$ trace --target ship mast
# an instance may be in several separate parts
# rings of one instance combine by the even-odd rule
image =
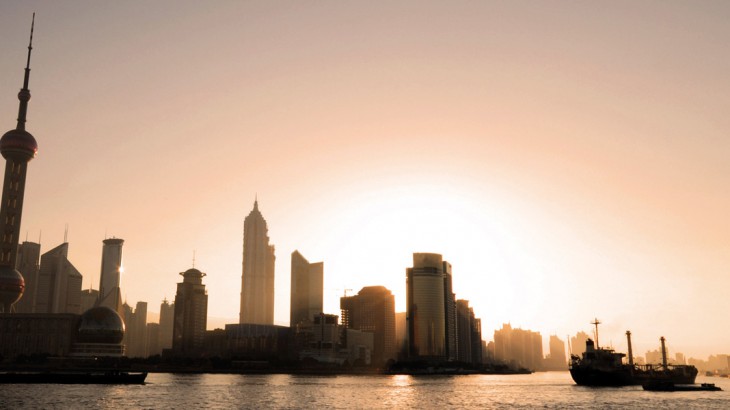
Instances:
[[[595,327],[595,343],[596,349],[599,349],[598,330],[598,325],[602,323],[596,318],[595,318],[593,322],[591,322]]]

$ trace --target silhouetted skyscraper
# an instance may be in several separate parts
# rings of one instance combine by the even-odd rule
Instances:
[[[473,319],[473,312],[470,308],[467,300],[460,299],[456,301],[457,312],[458,346],[458,361],[471,364],[472,358],[471,327],[472,326],[471,322]]]
[[[387,288],[381,286],[372,286],[362,288],[357,295],[340,298],[340,303],[343,327],[373,333],[373,343],[372,362],[379,365],[396,358],[396,348],[395,299],[393,295]]]
[[[413,253],[413,268],[406,268],[407,284],[406,294],[408,351],[408,356],[412,358],[426,358],[442,360],[449,358],[448,344],[447,340],[450,336],[447,322],[448,302],[447,292],[446,287],[446,272],[448,271],[450,277],[450,264],[443,261],[441,255],[430,253]]]
[[[19,245],[18,253],[17,268],[24,278],[25,284],[25,290],[22,298],[15,304],[15,308],[18,313],[33,313],[35,304],[36,291],[38,284],[38,279],[40,255],[40,244],[26,241]]]
[[[457,332],[457,324],[456,303],[455,296],[452,290],[452,265],[444,260],[443,264],[444,278],[443,282],[445,318],[445,338],[446,358],[449,360],[456,360],[458,355]]]
[[[122,299],[120,287],[122,264],[122,247],[125,240],[117,238],[111,238],[103,240],[103,245],[101,267],[99,297],[99,305],[108,307],[116,311],[123,317],[122,303]]]
[[[468,300],[456,300],[457,320],[457,357],[458,361],[478,366],[483,363],[483,342],[481,332],[481,320],[475,317],[474,310],[469,305]]]
[[[207,323],[207,310],[208,296],[201,278],[207,274],[193,268],[179,274],[184,277],[183,282],[178,283],[174,306],[175,312],[173,330],[173,349],[177,354],[188,355],[198,353],[203,346]]]
[[[15,303],[22,297],[25,287],[24,278],[16,268],[16,262],[27,169],[28,162],[36,156],[38,146],[35,139],[25,128],[27,108],[31,95],[29,90],[30,62],[32,47],[33,27],[32,23],[23,87],[18,94],[19,104],[19,109],[16,129],[6,132],[0,139],[0,153],[6,160],[3,188],[0,206],[0,226],[2,226],[0,238],[0,312],[11,312]]]
[[[69,244],[65,242],[43,254],[41,260],[37,286],[35,313],[81,313],[81,297],[82,275],[68,259],[68,248]]]
[[[239,323],[260,324],[273,324],[274,312],[274,268],[275,261],[274,246],[269,244],[268,230],[266,222],[259,210],[256,200],[253,209],[245,219],[244,226],[241,301],[240,306]]]
[[[291,293],[290,316],[290,325],[292,328],[303,322],[311,322],[314,316],[323,312],[323,262],[309,263],[298,251],[294,251],[291,256]]]
[[[127,356],[132,357],[147,357],[146,347],[147,343],[147,302],[137,302],[136,307],[129,317],[125,318],[126,330],[126,340]]]
[[[160,307],[160,316],[159,321],[160,327],[159,331],[160,339],[160,350],[172,348],[173,333],[174,315],[175,312],[174,307],[174,303],[170,304],[164,299]]]

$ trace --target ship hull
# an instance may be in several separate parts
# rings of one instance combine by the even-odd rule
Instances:
[[[596,386],[619,387],[640,384],[632,376],[631,372],[627,369],[609,370],[611,371],[588,368],[574,367],[570,369],[571,376],[576,384],[583,386]]]
[[[599,369],[588,367],[574,366],[570,368],[570,374],[576,384],[583,386],[609,386],[617,387],[635,385],[642,385],[654,382],[663,382],[675,384],[693,384],[697,375],[697,369],[692,366],[678,366],[670,370],[664,371],[633,369],[628,366],[624,366],[614,369]]]

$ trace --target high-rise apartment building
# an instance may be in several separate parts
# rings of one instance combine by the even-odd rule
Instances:
[[[513,327],[509,324],[503,324],[502,329],[495,330],[494,335],[494,340],[495,360],[509,365],[515,368],[520,367],[532,370],[542,370],[543,366],[543,357],[542,338],[540,333]]]
[[[274,286],[275,254],[274,246],[269,244],[268,230],[266,222],[258,208],[258,204],[255,200],[253,209],[245,219],[244,224],[242,281],[239,323],[258,324],[273,324],[274,312]]]
[[[177,354],[186,355],[193,355],[199,352],[203,346],[207,323],[207,312],[208,296],[201,278],[207,274],[193,268],[179,274],[184,277],[183,282],[178,283],[174,306],[173,343],[173,349]]]
[[[575,336],[570,338],[569,353],[574,355],[581,356],[585,352],[586,348],[586,344],[587,340],[591,338],[586,332],[580,331]]]
[[[81,314],[81,297],[82,275],[68,259],[68,243],[65,242],[43,254],[41,259],[35,298],[36,303],[34,309],[36,313],[68,313]]]
[[[0,140],[0,153],[6,160],[2,193],[0,200],[0,223],[2,234],[0,238],[0,312],[10,312],[14,311],[13,305],[22,297],[25,287],[24,277],[16,268],[16,262],[27,169],[28,162],[36,156],[38,146],[35,138],[25,130],[26,117],[28,105],[31,95],[29,90],[30,62],[32,48],[33,28],[32,22],[23,87],[18,94],[19,108],[16,128],[5,133]]]
[[[391,291],[382,286],[371,286],[362,288],[357,295],[341,297],[340,302],[342,324],[345,328],[358,330],[373,333],[373,349],[371,362],[380,366],[391,359],[396,359],[397,348],[396,339],[395,299]]]
[[[122,247],[125,240],[118,238],[110,238],[103,241],[100,281],[100,288],[99,305],[108,307],[114,310],[124,317],[122,307],[122,297],[120,288],[122,267]]]
[[[455,356],[455,322],[455,301],[451,307],[454,298],[451,292],[451,264],[442,260],[442,255],[431,253],[413,253],[413,268],[406,268],[406,293],[408,352],[409,358],[418,358],[438,360],[445,360]]]
[[[38,282],[40,251],[41,248],[39,243],[25,241],[18,247],[17,270],[24,276],[25,286],[25,290],[22,298],[15,304],[15,308],[18,313],[34,313],[35,298]]]
[[[565,370],[567,367],[567,360],[565,342],[560,339],[555,335],[551,335],[549,339],[549,353],[544,362],[546,370]]]
[[[291,256],[291,292],[290,315],[290,327],[294,327],[305,322],[312,322],[315,315],[318,315],[323,312],[323,262],[311,263],[297,251],[294,251]]]

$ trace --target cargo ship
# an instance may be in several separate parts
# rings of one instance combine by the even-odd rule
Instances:
[[[668,364],[666,353],[665,338],[661,336],[662,364],[654,364],[636,365],[633,360],[631,340],[631,332],[627,330],[628,352],[628,363],[624,363],[624,359],[627,355],[608,348],[601,348],[598,344],[598,327],[600,323],[597,319],[591,323],[595,325],[595,334],[596,342],[590,339],[586,340],[586,349],[582,356],[571,355],[569,367],[571,376],[576,384],[583,386],[616,386],[645,385],[651,383],[663,382],[675,384],[693,384],[698,372],[697,367],[690,365],[678,365]]]

